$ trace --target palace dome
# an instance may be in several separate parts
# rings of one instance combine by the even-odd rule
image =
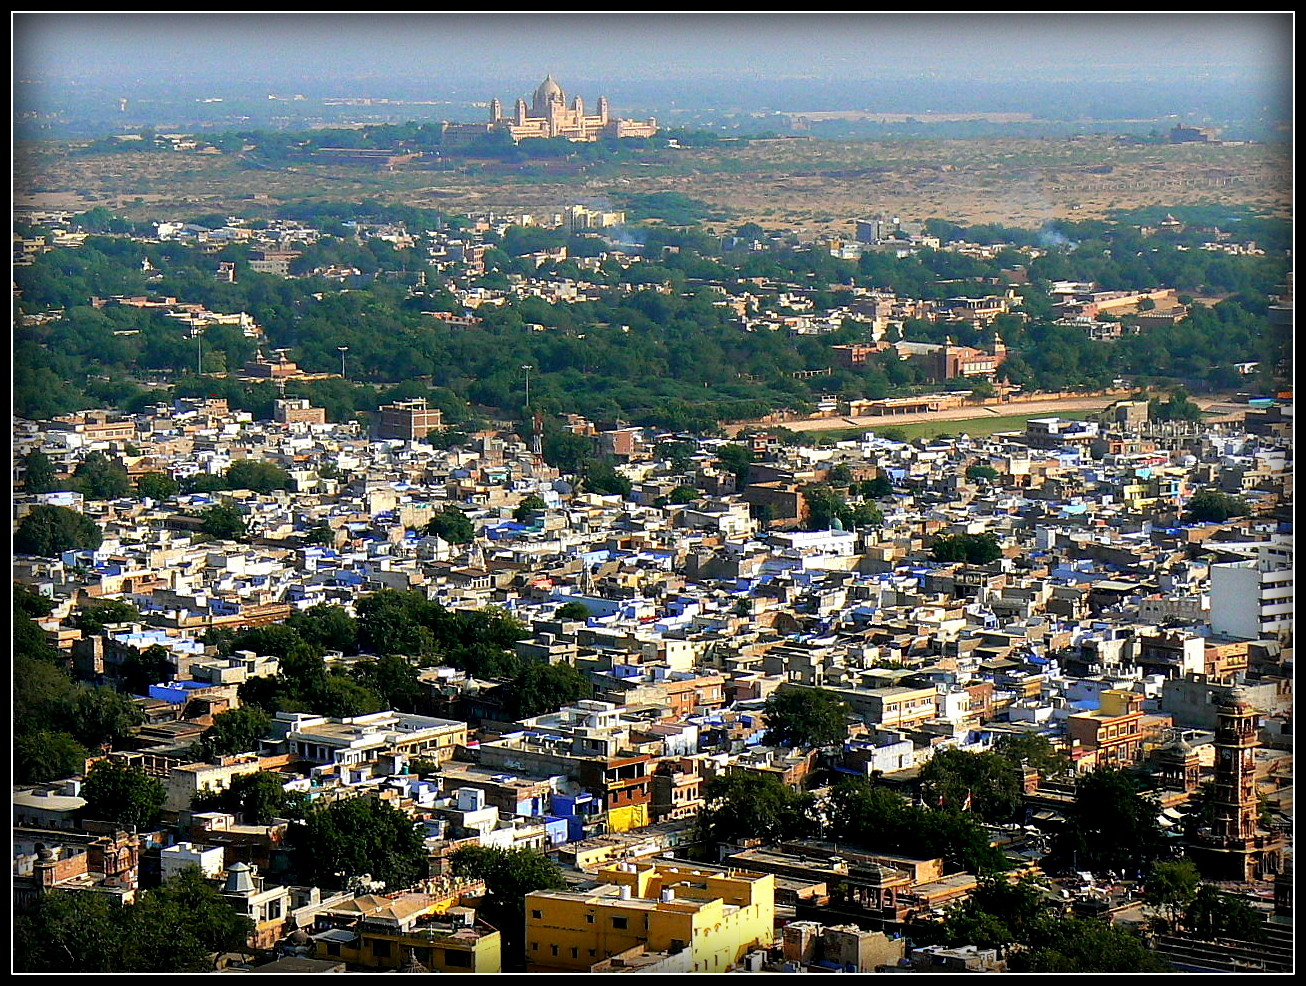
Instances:
[[[534,100],[537,102],[544,102],[553,97],[564,98],[564,92],[560,85],[549,74],[534,93]]]

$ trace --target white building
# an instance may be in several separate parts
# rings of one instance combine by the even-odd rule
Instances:
[[[162,877],[164,881],[192,866],[199,868],[206,878],[215,879],[221,878],[224,872],[224,850],[222,846],[206,847],[187,842],[182,842],[161,850],[161,869]]]
[[[1293,626],[1293,604],[1294,582],[1291,540],[1283,539],[1257,546],[1257,557],[1246,561],[1211,565],[1210,583],[1211,612],[1210,623],[1213,633],[1243,639],[1266,639],[1290,634]]]

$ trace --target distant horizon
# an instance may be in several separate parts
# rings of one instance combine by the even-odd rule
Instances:
[[[242,78],[252,83],[409,78],[415,73],[438,74],[453,82],[553,76],[585,77],[599,84],[685,78],[738,78],[749,81],[889,79],[1127,81],[1181,76],[1291,82],[1293,13],[1109,13],[945,14],[816,12],[812,14],[415,14],[390,12],[326,14],[13,13],[15,77],[48,81]]]
[[[570,96],[609,97],[614,114],[676,126],[769,129],[750,121],[779,114],[853,111],[886,114],[1024,113],[1064,128],[1102,124],[1147,130],[1177,122],[1226,128],[1241,139],[1290,140],[1292,109],[1292,14],[866,14],[424,14],[14,14],[14,139],[84,139],[149,128],[189,130],[292,130],[387,123],[479,120],[492,97],[510,105],[552,74]],[[324,101],[343,98],[383,101],[346,107]]]

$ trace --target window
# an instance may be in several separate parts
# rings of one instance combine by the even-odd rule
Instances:
[[[532,951],[538,951],[538,942],[533,941],[529,944]]]
[[[472,954],[466,951],[451,949],[444,949],[444,966],[452,968],[472,968]]]
[[[542,910],[536,909],[532,909],[531,914],[531,918],[538,920],[542,919]]]
[[[626,929],[628,926],[628,918],[624,916],[612,917],[612,925],[614,929]]]
[[[551,954],[556,957],[559,953],[559,946],[556,944],[551,944]]]
[[[587,923],[595,923],[595,915],[592,913],[586,913],[586,919]]]
[[[372,950],[374,956],[383,958],[391,956],[391,942],[386,940],[372,940]]]
[[[339,943],[335,942],[326,942],[326,954],[335,957],[339,957],[341,953],[341,947]]]
[[[571,951],[571,956],[573,959],[578,958],[579,952],[578,947],[573,947],[569,950]]]

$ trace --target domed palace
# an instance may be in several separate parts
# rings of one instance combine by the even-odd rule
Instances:
[[[602,138],[650,137],[658,133],[656,118],[640,121],[611,118],[607,96],[599,96],[596,115],[586,115],[582,97],[573,97],[569,108],[566,93],[550,74],[535,91],[529,106],[524,98],[517,98],[512,115],[504,116],[502,102],[496,98],[490,101],[490,124],[446,124],[445,133],[457,135],[472,132],[507,131],[516,142],[525,139],[562,137],[575,141],[596,141]]]

